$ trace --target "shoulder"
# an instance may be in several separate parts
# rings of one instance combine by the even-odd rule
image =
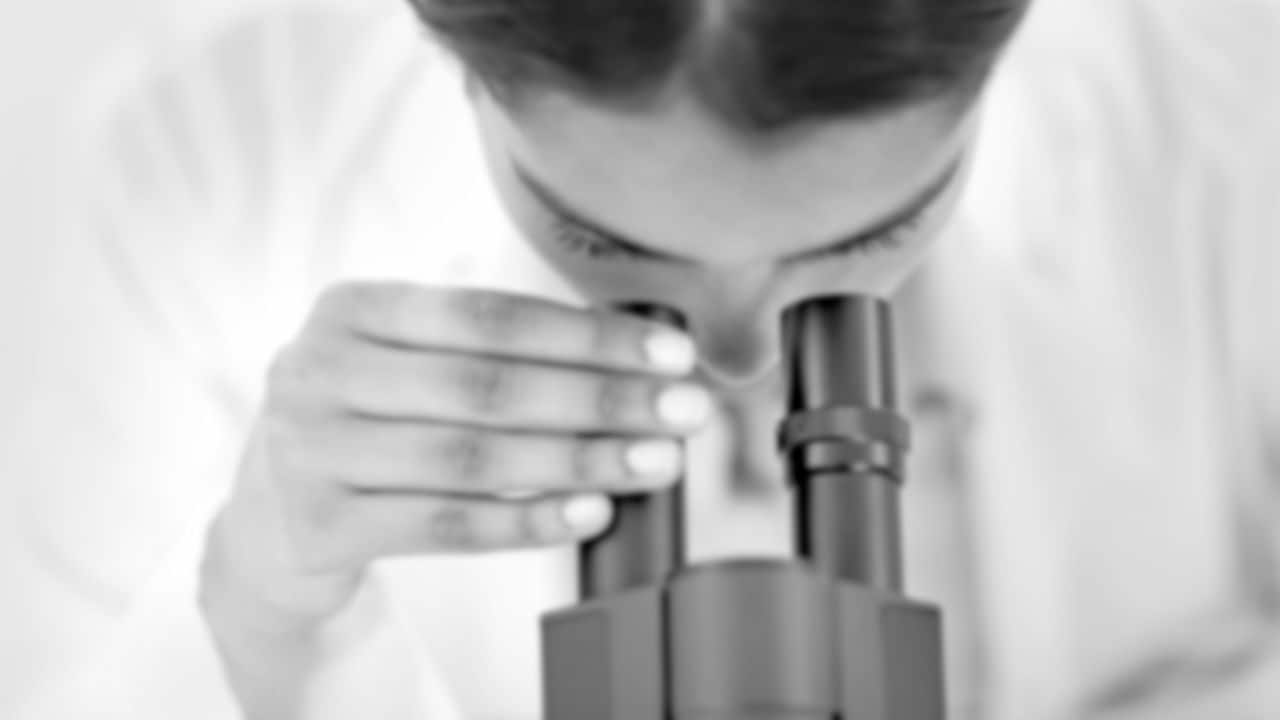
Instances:
[[[309,288],[320,255],[334,254],[338,241],[327,213],[351,190],[350,171],[389,142],[385,122],[406,96],[420,94],[444,68],[443,52],[430,43],[406,3],[365,3],[354,0],[258,0],[212,16],[159,22],[118,45],[91,80],[71,91],[79,95],[62,130],[62,219],[67,229],[106,261],[119,284],[174,317],[173,326],[191,327],[194,308],[207,307],[239,318],[286,288]]]
[[[1272,0],[1226,0],[1209,4],[1191,0],[1034,0],[1028,18],[1012,45],[996,81],[1004,92],[1018,95],[1025,114],[1078,135],[1106,127],[1109,141],[1128,157],[1140,153],[1169,156],[1168,141],[1194,139],[1203,143],[1207,128],[1221,129],[1226,140],[1241,145],[1276,135],[1272,130],[1280,119],[1280,34],[1280,4]]]
[[[355,147],[364,148],[390,112],[443,66],[443,52],[430,43],[416,18],[402,3],[369,5],[345,0],[298,2],[259,0],[248,8],[200,19],[157,23],[104,59],[100,71],[82,87],[65,132],[69,169],[95,189],[110,183],[147,215],[136,220],[197,220],[203,223],[214,217],[254,221],[278,210],[283,195],[306,195],[306,188],[326,184]]]
[[[104,290],[132,309],[129,322],[145,328],[149,338],[223,375],[232,367],[236,378],[257,376],[263,355],[293,328],[297,317],[306,310],[322,264],[342,255],[326,209],[338,204],[330,187],[345,177],[352,156],[368,152],[367,137],[381,137],[378,119],[438,64],[412,13],[392,11],[390,3],[256,0],[214,17],[159,22],[119,44],[89,81],[66,92],[77,96],[60,130],[58,231],[76,251],[77,261],[101,277]]]
[[[980,162],[994,205],[1003,204],[1009,212],[1035,215],[1040,237],[1071,235],[1075,254],[1096,250],[1082,238],[1102,237],[1105,225],[1123,237],[1159,236],[1165,248],[1176,234],[1199,246],[1210,239],[1205,232],[1229,212],[1237,229],[1265,222],[1273,235],[1278,222],[1262,196],[1275,181],[1280,138],[1280,4],[1271,0],[1227,0],[1208,4],[1186,0],[1035,0],[1026,22],[993,79],[986,100]],[[1018,188],[1011,207],[1008,200],[1010,188]],[[1233,247],[1248,240],[1232,237]]]

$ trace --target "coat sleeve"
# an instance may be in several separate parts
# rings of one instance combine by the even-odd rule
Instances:
[[[1232,483],[1234,498],[1231,509],[1238,595],[1234,606],[1154,650],[1148,660],[1097,693],[1079,716],[1110,720],[1172,720],[1214,717],[1265,718],[1280,716],[1280,44],[1280,4],[1271,0],[1238,0],[1211,4],[1146,0],[1128,3],[1132,16],[1146,25],[1149,60],[1164,59],[1157,71],[1165,80],[1151,83],[1164,93],[1151,98],[1151,108],[1166,137],[1164,177],[1178,186],[1172,192],[1182,206],[1169,208],[1182,218],[1179,230],[1194,234],[1205,296],[1201,315],[1215,344],[1223,405],[1228,409],[1223,429],[1232,459],[1232,473],[1219,481]]]

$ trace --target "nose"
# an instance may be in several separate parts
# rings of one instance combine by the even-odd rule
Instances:
[[[701,368],[711,380],[718,384],[733,388],[746,387],[760,382],[778,363],[780,355],[776,339],[762,327],[747,327],[727,324],[709,329],[705,332],[695,331],[701,359]]]
[[[698,346],[702,369],[713,382],[731,387],[742,387],[759,381],[776,366],[780,355],[778,322],[770,301],[773,277],[770,269],[747,267],[724,273],[724,279],[703,297],[698,310],[691,319],[691,331]]]

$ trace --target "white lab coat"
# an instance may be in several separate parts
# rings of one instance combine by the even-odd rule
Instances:
[[[908,575],[913,592],[942,601],[948,613],[953,717],[998,720],[1124,717],[1280,718],[1280,243],[1280,7],[1262,0],[1202,4],[1164,0],[1040,0],[990,90],[971,187],[937,255],[902,295],[911,380],[924,433],[907,499]],[[61,149],[67,194],[33,305],[47,321],[19,338],[26,362],[13,390],[19,417],[0,454],[11,500],[5,568],[20,589],[6,618],[0,715],[24,718],[230,718],[236,713],[192,601],[204,525],[226,494],[271,353],[291,336],[319,289],[339,278],[378,277],[501,288],[575,301],[573,294],[516,236],[489,187],[455,67],[426,41],[403,6],[289,2],[163,37],[105,64],[71,114]],[[348,717],[378,691],[416,693],[423,717],[510,720],[538,718],[537,614],[572,600],[572,549],[385,562],[364,602],[380,628],[335,665],[330,717]],[[701,518],[695,557],[774,551],[780,535],[775,519],[720,496],[725,430],[700,438],[690,482]],[[923,398],[940,389],[944,411]]]

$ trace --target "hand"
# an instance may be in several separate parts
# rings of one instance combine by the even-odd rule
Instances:
[[[680,437],[698,428],[710,415],[710,399],[698,386],[678,381],[695,367],[693,346],[680,331],[632,316],[572,308],[542,300],[474,290],[426,288],[401,284],[351,283],[332,288],[318,302],[299,337],[278,355],[269,373],[266,396],[240,468],[235,489],[210,529],[202,579],[202,602],[209,621],[278,630],[319,622],[338,611],[353,595],[369,562],[385,556],[524,548],[582,541],[603,532],[612,518],[608,494],[647,493],[669,487],[679,477],[683,463]]]

